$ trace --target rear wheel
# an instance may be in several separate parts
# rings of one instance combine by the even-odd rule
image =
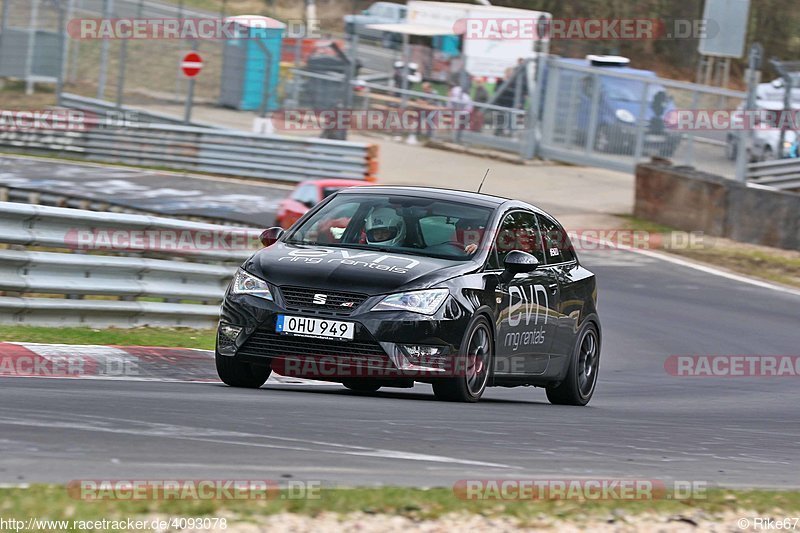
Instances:
[[[381,386],[377,381],[368,379],[352,379],[350,380],[345,380],[342,384],[347,388],[353,391],[365,393],[378,391],[381,387]]]
[[[583,406],[587,404],[591,398],[595,388],[599,363],[600,349],[599,337],[596,326],[588,322],[581,331],[572,355],[566,377],[558,386],[546,389],[547,398],[553,404]]]
[[[223,356],[217,353],[215,358],[217,373],[221,380],[226,384],[233,387],[252,388],[259,388],[266,382],[271,373],[271,368],[269,364],[263,365],[239,361],[234,357]]]
[[[455,366],[455,377],[438,380],[433,382],[433,391],[437,399],[448,401],[469,402],[477,402],[485,391],[493,362],[493,343],[491,329],[488,321],[485,317],[480,317],[473,322],[466,336],[466,342],[462,345],[466,347],[466,354],[456,356],[460,358]]]

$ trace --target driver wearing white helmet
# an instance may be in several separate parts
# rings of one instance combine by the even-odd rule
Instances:
[[[388,208],[375,208],[367,218],[365,226],[366,239],[369,244],[374,244],[384,246],[402,246],[406,236],[406,225],[402,216],[398,215],[394,209]]]

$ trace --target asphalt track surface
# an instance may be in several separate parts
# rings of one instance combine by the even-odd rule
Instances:
[[[123,206],[169,216],[197,216],[266,227],[273,225],[279,201],[289,194],[293,184],[284,186],[245,180],[182,174],[178,172],[166,172],[76,163],[0,155],[0,186],[12,187],[99,201],[110,202]]]
[[[428,385],[358,396],[337,385],[268,384],[260,390],[236,390],[217,383],[21,378],[0,378],[0,482],[65,481],[76,479],[301,479],[341,485],[395,484],[421,486],[447,486],[461,479],[531,478],[626,478],[699,481],[722,486],[798,486],[800,429],[797,420],[798,378],[675,377],[664,371],[665,359],[674,354],[798,354],[800,296],[748,284],[626,251],[582,252],[583,261],[598,274],[600,313],[604,335],[598,390],[586,408],[550,406],[540,388],[490,389],[478,405],[435,402]],[[209,357],[207,373],[214,373]]]

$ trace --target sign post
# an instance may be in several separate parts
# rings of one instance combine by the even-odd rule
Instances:
[[[758,71],[760,70],[763,56],[763,46],[759,43],[754,43],[751,47],[748,60],[748,68],[746,73],[747,93],[747,97],[743,107],[744,113],[754,110],[756,106],[756,90],[758,83],[759,76]],[[737,146],[737,154],[735,172],[735,177],[737,181],[744,182],[747,178],[747,165],[749,157],[748,153],[752,143],[753,134],[752,130],[745,131],[743,127],[739,134]]]
[[[200,73],[203,67],[203,60],[197,52],[193,51],[184,55],[180,64],[181,71],[189,80],[189,84],[188,93],[185,105],[184,122],[188,124],[191,120],[191,116],[193,101],[196,76]]]

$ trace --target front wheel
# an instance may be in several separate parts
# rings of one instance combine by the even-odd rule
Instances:
[[[600,348],[599,335],[596,326],[592,323],[588,323],[581,331],[571,357],[567,374],[564,379],[558,386],[546,389],[547,397],[551,404],[564,405],[585,406],[590,401],[595,389],[599,364]]]
[[[456,355],[457,359],[454,365],[454,377],[442,379],[433,382],[433,391],[437,399],[448,401],[466,402],[473,403],[479,400],[486,388],[493,362],[493,344],[491,328],[487,319],[480,316],[470,327],[465,337],[466,341],[462,346],[466,347],[466,355]]]
[[[231,387],[252,388],[259,388],[266,382],[271,373],[271,367],[269,364],[263,365],[259,365],[251,363],[238,361],[235,357],[223,356],[217,353],[215,357],[216,361],[216,367],[218,375],[223,382]]]

